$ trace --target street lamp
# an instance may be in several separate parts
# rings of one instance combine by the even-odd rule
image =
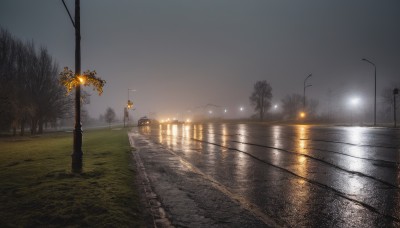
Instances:
[[[365,58],[363,58],[362,61],[365,61],[369,63],[374,66],[374,78],[375,84],[374,88],[375,86],[374,91],[374,126],[376,126],[376,81],[377,83],[376,76],[376,65],[372,62]]]
[[[358,105],[360,101],[359,98],[355,97],[356,98],[352,98],[350,101],[351,104],[355,106],[356,105]]]
[[[397,88],[396,87],[393,91],[393,95],[394,107],[394,125],[395,129],[397,127],[396,116],[396,95],[400,94],[399,93],[399,89]]]
[[[78,77],[78,81],[79,80],[81,85],[84,85],[86,81],[86,80],[85,76],[82,75]]]
[[[313,74],[309,74],[305,79],[304,81],[303,94],[303,112],[305,112],[306,102],[306,98],[305,96],[306,88],[313,86],[310,84],[311,85],[306,85],[306,83],[307,79],[311,77],[312,75]]]
[[[83,79],[79,78],[81,74],[81,51],[80,42],[81,38],[80,31],[80,0],[75,0],[75,20],[73,20],[68,8],[63,0],[61,1],[64,5],[71,20],[72,24],[75,29],[75,75],[81,82],[81,84],[78,84],[75,89],[75,124],[73,134],[73,152],[71,156],[72,158],[72,172],[78,173],[82,172],[82,158],[83,154],[82,149],[82,136],[81,111],[80,103],[81,91],[81,86]]]
[[[127,120],[127,125],[129,128],[129,110],[133,107],[133,103],[130,99],[129,92],[131,91],[135,92],[137,90],[133,89],[129,89],[128,87],[128,91],[127,102],[126,113],[124,115],[124,121],[126,116]],[[124,122],[124,127],[125,125],[125,120]]]

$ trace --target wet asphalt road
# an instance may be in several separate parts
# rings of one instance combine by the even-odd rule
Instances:
[[[397,164],[400,159],[400,130],[384,128],[334,127],[299,125],[289,125],[277,126],[257,124],[209,124],[145,126],[134,130],[136,147],[145,149],[138,151],[153,183],[155,191],[171,216],[173,224],[179,226],[262,226],[325,227],[400,227],[400,170]],[[185,214],[194,213],[201,217],[197,219]],[[185,213],[185,209],[198,210]],[[179,216],[188,217],[180,219]]]

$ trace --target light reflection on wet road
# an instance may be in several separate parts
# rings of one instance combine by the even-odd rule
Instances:
[[[306,125],[278,126],[251,124],[211,124],[175,125],[167,125],[151,126],[139,128],[140,133],[171,150],[207,175],[209,175],[234,193],[242,196],[247,200],[262,209],[264,213],[291,226],[365,226],[369,227],[400,226],[400,177],[398,165],[400,150],[400,131],[386,128],[336,127],[310,126]]]

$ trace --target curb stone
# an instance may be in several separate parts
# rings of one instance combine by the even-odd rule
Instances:
[[[146,171],[139,154],[138,151],[131,150],[131,152],[136,163],[138,172],[140,179],[139,183],[142,185],[143,191],[146,199],[145,200],[147,204],[147,208],[150,213],[151,218],[153,227],[168,228],[175,227],[171,223],[157,196],[152,189]],[[132,139],[133,135],[128,133],[129,140],[131,147],[134,147],[134,143]]]

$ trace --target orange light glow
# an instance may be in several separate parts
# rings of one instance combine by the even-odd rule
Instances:
[[[301,112],[300,115],[301,118],[305,118],[306,117],[306,113],[305,112]]]
[[[78,76],[78,80],[79,80],[81,84],[85,84],[85,77],[83,76]]]

